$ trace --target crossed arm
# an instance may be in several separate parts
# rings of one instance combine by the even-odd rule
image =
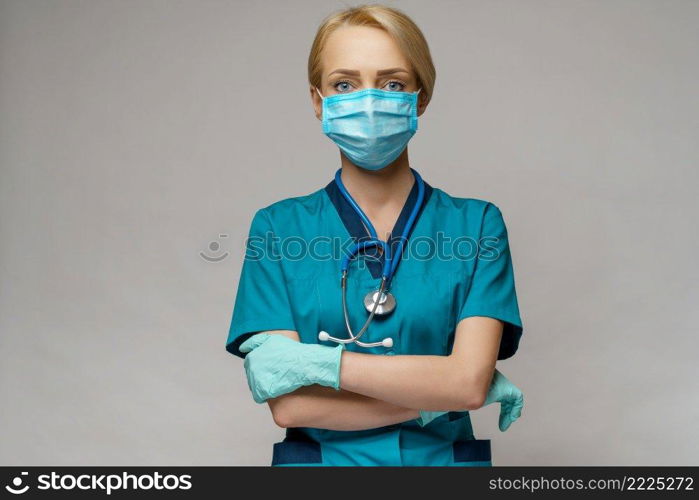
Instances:
[[[452,352],[449,356],[417,355],[380,356],[346,351],[342,354],[340,377],[340,391],[327,387],[316,385],[302,387],[293,392],[268,400],[275,423],[282,427],[315,427],[336,430],[360,430],[398,423],[417,418],[419,410],[438,411],[474,410],[482,406],[493,376],[504,323],[494,318],[475,316],[461,320],[457,326]],[[294,340],[300,341],[295,331],[278,330],[265,332],[284,335]]]

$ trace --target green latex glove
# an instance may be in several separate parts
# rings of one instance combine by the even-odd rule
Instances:
[[[240,352],[247,353],[244,363],[249,387],[256,402],[263,403],[268,399],[292,392],[302,386],[317,384],[332,387],[339,391],[341,354],[344,349],[344,343],[335,347],[297,342],[283,335],[262,333],[253,335],[239,347]]]
[[[495,369],[494,375],[485,401],[483,406],[496,402],[501,402],[499,421],[499,429],[503,432],[507,430],[511,424],[521,416],[521,411],[524,403],[522,391],[508,380],[502,373]]]
[[[507,430],[511,424],[521,416],[521,410],[523,406],[523,393],[500,372],[496,369],[485,401],[483,406],[496,402],[501,402],[501,407],[499,421],[499,429],[503,432]],[[446,413],[445,411],[421,411],[417,422],[422,426],[426,425],[436,418]]]
[[[449,413],[445,411],[427,411],[419,410],[419,416],[417,420],[418,424],[423,427],[436,418],[444,414]]]

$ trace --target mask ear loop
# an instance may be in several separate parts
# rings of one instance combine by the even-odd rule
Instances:
[[[414,93],[416,96],[416,103],[419,107],[419,100],[420,96],[419,96],[421,89],[422,91],[422,86],[419,90]]]

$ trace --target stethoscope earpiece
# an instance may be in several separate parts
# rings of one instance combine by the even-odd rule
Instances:
[[[340,339],[330,336],[328,332],[322,331],[318,333],[318,339],[321,341],[327,341],[329,340],[338,343],[347,344],[351,342],[354,342],[361,347],[369,348],[382,346],[386,348],[390,348],[393,347],[393,339],[390,337],[384,338],[381,342],[366,343],[359,341],[357,337],[344,339]]]

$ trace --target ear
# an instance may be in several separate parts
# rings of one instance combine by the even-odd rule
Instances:
[[[417,116],[421,116],[423,114],[427,107],[428,103],[429,100],[427,95],[425,94],[423,89],[418,95],[417,110]]]
[[[315,116],[318,120],[322,120],[322,99],[315,87],[311,85],[309,88],[310,90],[311,98]]]

